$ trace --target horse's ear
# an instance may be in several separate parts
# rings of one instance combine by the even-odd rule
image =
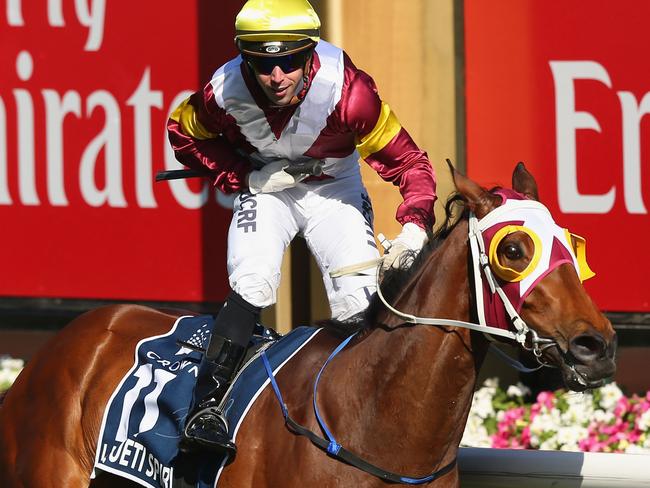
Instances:
[[[471,211],[473,211],[479,219],[483,217],[488,213],[501,204],[501,198],[488,192],[474,181],[464,176],[455,169],[449,159],[446,160],[452,174],[453,180],[457,189],[464,197]]]
[[[519,162],[514,169],[512,177],[512,188],[516,191],[531,199],[538,201],[539,199],[537,184],[534,178],[526,168],[523,162]]]

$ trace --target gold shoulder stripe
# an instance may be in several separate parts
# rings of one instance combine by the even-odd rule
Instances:
[[[189,97],[179,105],[172,113],[170,117],[174,121],[178,122],[183,133],[196,139],[202,140],[215,138],[217,135],[210,132],[198,121],[194,107],[189,102]]]
[[[394,113],[386,103],[382,102],[381,111],[376,124],[372,131],[361,139],[357,146],[360,156],[364,159],[370,155],[379,151],[385,147],[397,134],[401,130],[401,126]]]

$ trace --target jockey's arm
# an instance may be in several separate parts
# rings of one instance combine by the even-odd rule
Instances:
[[[227,194],[240,191],[247,186],[246,177],[252,171],[252,166],[248,159],[237,153],[232,144],[222,135],[222,131],[228,126],[227,114],[218,107],[216,112],[210,112],[207,107],[210,94],[199,91],[181,103],[172,113],[167,124],[168,136],[177,160],[190,168],[202,170],[209,169],[212,174],[213,182],[217,189]]]
[[[403,225],[410,222],[423,229],[430,228],[434,221],[433,207],[436,197],[436,182],[432,166],[425,152],[420,149],[401,125],[389,106],[379,98],[374,82],[368,75],[358,70],[351,82],[349,101],[346,105],[345,120],[356,135],[357,148],[361,156],[380,176],[384,180],[397,185],[404,200],[397,209],[396,218]]]

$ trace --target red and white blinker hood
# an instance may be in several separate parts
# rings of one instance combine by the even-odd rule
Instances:
[[[503,204],[490,212],[479,221],[472,213],[470,217],[470,239],[474,268],[474,282],[478,318],[481,325],[509,329],[512,322],[518,330],[519,313],[527,296],[545,276],[559,266],[567,263],[573,266],[581,280],[594,276],[586,262],[584,248],[584,239],[571,234],[556,224],[547,208],[539,202],[528,199],[515,191],[501,189],[494,192],[503,198]],[[514,232],[525,232],[534,243],[534,252],[526,269],[517,271],[502,265],[499,261],[496,250],[502,239]]]

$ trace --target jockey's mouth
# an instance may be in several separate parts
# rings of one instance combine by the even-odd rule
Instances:
[[[274,94],[279,97],[281,97],[285,95],[287,90],[289,89],[289,86],[285,86],[287,87],[282,87],[275,89],[273,89]]]

